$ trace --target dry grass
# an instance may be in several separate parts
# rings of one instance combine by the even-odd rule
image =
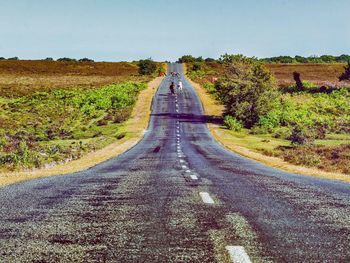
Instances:
[[[279,158],[275,157],[267,156],[236,144],[230,131],[218,125],[214,124],[208,124],[208,128],[215,139],[225,147],[233,152],[237,153],[241,155],[257,161],[269,166],[277,168],[286,171],[305,175],[314,176],[330,179],[339,180],[343,181],[350,182],[350,176],[346,174],[331,172],[326,172],[319,169],[313,168],[309,168],[301,166],[294,165],[287,162]],[[189,80],[197,92],[201,100],[206,115],[221,116],[223,110],[223,106],[218,103],[211,95],[207,93],[205,89],[200,85]]]
[[[266,64],[266,67],[275,75],[277,82],[280,86],[288,86],[296,84],[293,78],[293,72],[296,71],[300,73],[302,80],[308,81],[314,83],[319,86],[325,85],[326,86],[350,86],[350,82],[339,82],[338,77],[344,72],[344,68],[345,64],[338,63],[336,64]]]
[[[50,168],[27,171],[4,173],[0,173],[0,185],[6,185],[22,181],[48,176],[62,174],[66,174],[84,170],[106,160],[119,155],[129,149],[142,139],[144,131],[147,127],[149,120],[152,98],[163,77],[159,77],[148,83],[148,88],[140,92],[138,99],[134,108],[130,119],[125,124],[124,129],[127,135],[116,143],[110,145],[100,150],[88,154],[77,160],[75,160],[65,164],[61,164]]]
[[[124,62],[69,62],[47,61],[19,61],[0,61],[0,95],[9,97],[26,95],[38,91],[48,91],[59,88],[68,89],[71,87],[85,87],[83,88],[99,87],[107,84],[118,83],[125,81],[148,81],[152,78],[148,76],[140,76],[138,73],[138,68],[136,64]]]
[[[313,83],[319,86],[333,86],[337,87],[342,86],[350,86],[350,81],[345,81],[339,82],[338,78],[344,71],[344,66],[347,64],[340,63],[332,64],[264,64],[274,75],[279,86],[283,87],[288,86],[294,85],[296,83],[293,79],[293,72],[296,71],[300,73],[302,80],[308,81]],[[204,84],[206,82],[212,82],[212,77],[219,77],[224,74],[225,70],[225,65],[215,62],[204,63],[203,68],[205,75],[201,78],[196,78],[196,82],[200,84]]]

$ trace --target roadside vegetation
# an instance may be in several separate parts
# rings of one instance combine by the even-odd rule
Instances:
[[[318,76],[314,70],[311,75],[305,74],[308,65],[314,68],[314,64],[299,64],[303,70],[298,72],[295,67],[289,73],[293,82],[287,85],[278,78],[281,76],[268,69],[270,65],[253,58],[248,58],[241,55],[225,55],[218,60],[205,61],[196,59],[187,63],[187,73],[189,78],[200,84],[225,107],[223,123],[237,145],[271,156],[279,157],[293,164],[318,168],[327,171],[350,173],[350,82],[346,80],[340,82],[338,78],[342,75],[346,74],[348,65],[342,64],[334,64],[338,70],[331,79],[327,80],[327,85],[318,85],[309,79],[312,74],[312,80]],[[318,68],[320,77],[329,68],[330,64],[320,64]]]
[[[0,171],[8,171],[47,167],[73,160],[78,159],[89,152],[97,150],[128,136],[124,128],[124,123],[130,116],[139,92],[147,87],[147,82],[154,78],[158,67],[162,67],[161,64],[153,62],[154,69],[140,75],[138,63],[95,63],[90,61],[80,62],[65,61],[59,62],[46,60],[44,61],[0,61]],[[36,76],[40,76],[41,82],[32,81]],[[84,76],[83,81],[78,77]]]

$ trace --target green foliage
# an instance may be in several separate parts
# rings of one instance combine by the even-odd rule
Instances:
[[[139,69],[139,73],[142,75],[151,75],[156,72],[157,68],[157,63],[153,61],[153,60],[149,58],[150,59],[140,60],[138,63]]]
[[[80,62],[94,62],[94,60],[87,58],[83,58],[78,60]]]
[[[292,132],[289,138],[292,143],[292,144],[299,145],[309,144],[313,142],[314,140],[315,139],[313,134],[307,128],[297,125],[293,127]]]
[[[64,57],[62,58],[57,59],[57,61],[70,62],[76,62],[77,60],[72,58]]]
[[[350,56],[348,55],[342,54],[344,55],[336,56],[329,55],[315,56],[304,57],[298,55],[294,57],[288,56],[281,56],[266,58],[260,60],[265,62],[272,63],[345,63],[349,61],[350,61]]]
[[[178,59],[178,63],[188,63],[199,62],[203,62],[203,58],[201,56],[196,58],[197,57],[193,57],[192,55],[185,55],[183,56]]]
[[[192,71],[198,71],[202,69],[202,64],[199,62],[195,62],[192,66]]]
[[[226,76],[218,80],[215,84],[215,88],[221,101],[224,103],[226,110],[226,114],[233,116],[243,123],[245,127],[250,128],[259,121],[259,117],[268,113],[273,107],[277,96],[274,79],[272,75],[262,64],[253,61],[242,58],[240,62],[233,63],[228,66],[228,70]]]
[[[100,88],[85,89],[55,90],[51,92],[37,92],[33,94],[15,99],[4,99],[0,104],[2,111],[0,121],[0,166],[10,169],[15,169],[19,167],[38,167],[51,162],[59,162],[69,159],[79,158],[84,152],[117,139],[115,136],[118,124],[128,119],[139,91],[147,86],[143,83],[124,83],[111,85]],[[11,126],[1,118],[11,120]],[[86,140],[86,142],[76,143],[76,140]]]
[[[234,131],[241,131],[241,130],[243,127],[242,123],[235,118],[231,116],[228,115],[224,117],[224,123],[227,128]]]
[[[258,59],[254,57],[247,57],[241,54],[227,54],[227,53],[225,54],[220,56],[219,61],[223,63],[229,64],[234,63],[241,63],[248,64],[253,63],[258,61]]]
[[[6,60],[18,60],[20,59],[16,56],[17,57],[11,57]]]

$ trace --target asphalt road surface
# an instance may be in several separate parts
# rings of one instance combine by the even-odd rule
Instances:
[[[153,100],[151,122],[144,138],[138,145],[122,155],[79,173],[34,180],[0,188],[0,262],[227,262],[350,262],[350,184],[291,174],[267,167],[229,152],[213,140],[206,127],[206,122],[213,120],[203,115],[202,106],[194,90],[184,78],[180,64],[169,64],[169,70],[179,72],[185,89],[175,95],[169,94],[169,82],[172,77],[166,76]]]

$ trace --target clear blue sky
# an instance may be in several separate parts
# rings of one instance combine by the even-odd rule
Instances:
[[[63,56],[77,58],[87,57],[107,61],[134,60],[150,57],[156,60],[174,60],[184,54],[215,58],[224,53],[240,53],[250,56],[265,57],[281,55],[317,55],[326,54],[339,55],[343,53],[350,53],[350,0],[175,0],[171,1],[165,0],[0,0],[0,55],[5,57],[16,56],[26,59],[38,59],[48,57],[58,58]]]

